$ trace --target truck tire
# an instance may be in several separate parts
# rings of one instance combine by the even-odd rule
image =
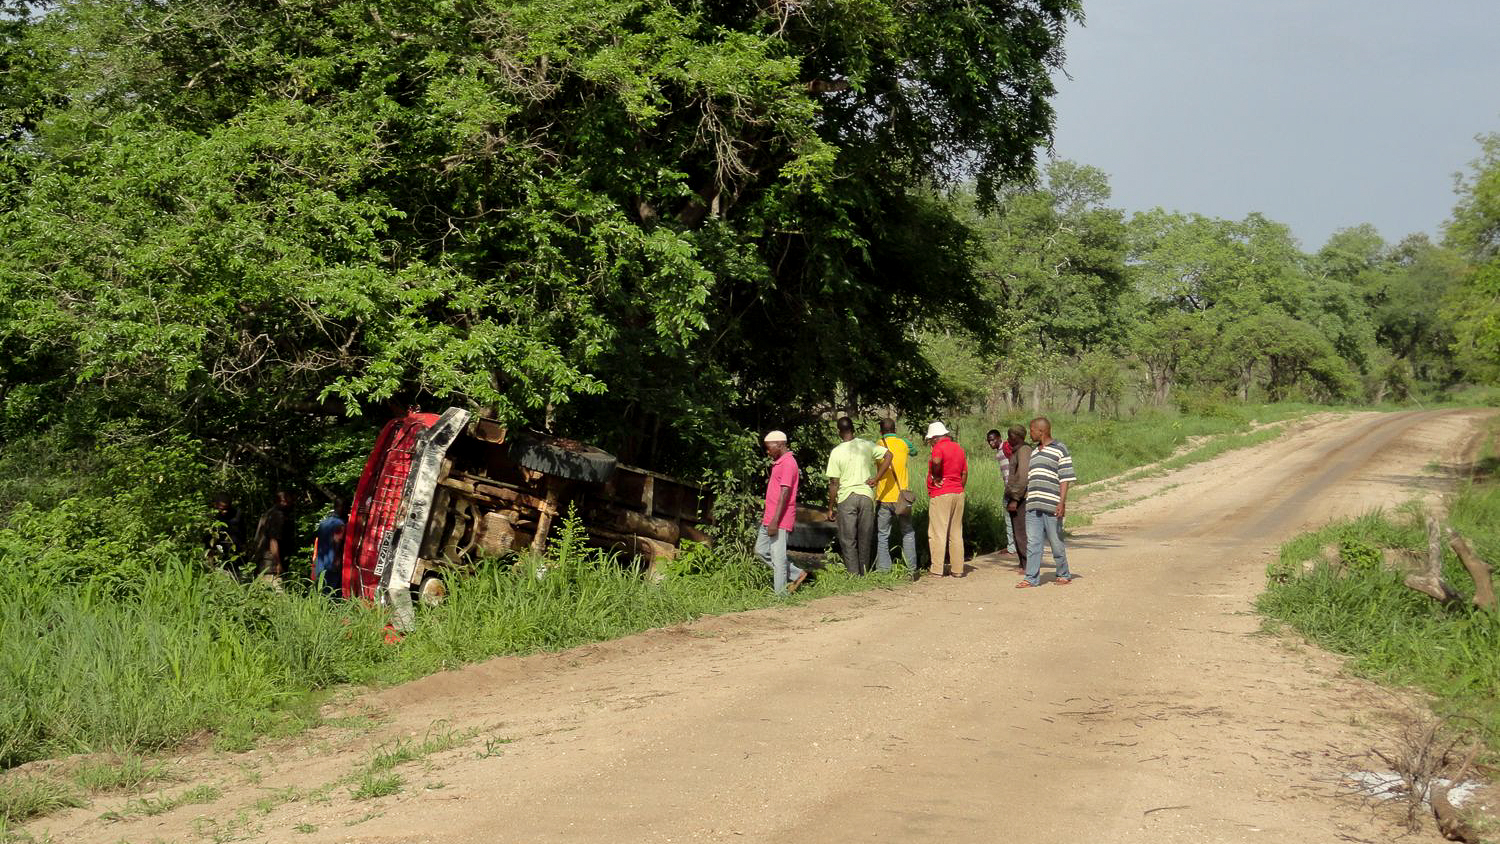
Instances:
[[[833,546],[837,538],[837,528],[834,522],[811,523],[798,521],[788,534],[787,547],[794,550],[817,552],[824,552]]]
[[[585,444],[562,440],[522,435],[511,441],[511,458],[522,467],[568,480],[589,483],[604,483],[611,477],[618,462],[616,457],[600,449]]]

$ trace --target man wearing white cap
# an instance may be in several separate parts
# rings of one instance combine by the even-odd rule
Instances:
[[[964,577],[964,552],[962,524],[967,476],[967,457],[962,447],[953,441],[946,426],[941,421],[934,421],[927,430],[926,438],[930,445],[927,486],[929,497],[928,526],[931,575],[943,576],[946,568],[952,568],[951,576]]]
[[[789,562],[787,556],[787,536],[795,525],[797,492],[799,484],[799,466],[789,450],[786,433],[774,429],[764,437],[764,447],[773,461],[765,495],[765,507],[761,526],[757,536],[755,552],[759,559],[772,568],[774,588],[777,595],[787,595],[796,590],[807,578],[807,573]]]

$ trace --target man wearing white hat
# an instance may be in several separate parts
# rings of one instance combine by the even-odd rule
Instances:
[[[755,553],[760,560],[772,568],[774,588],[777,595],[790,595],[807,579],[807,573],[789,562],[787,556],[788,533],[795,527],[797,491],[799,484],[799,467],[789,448],[786,434],[774,429],[764,437],[764,446],[773,463],[767,485],[763,518],[756,540]]]
[[[945,568],[951,568],[951,576],[964,577],[964,550],[962,524],[967,476],[967,457],[962,447],[952,440],[950,433],[942,421],[934,421],[927,430],[926,438],[930,445],[927,486],[929,497],[928,526],[931,575],[945,576]]]

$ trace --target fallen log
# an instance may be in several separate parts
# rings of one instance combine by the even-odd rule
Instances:
[[[1440,832],[1447,840],[1476,843],[1481,840],[1475,832],[1463,819],[1448,797],[1449,787],[1434,783],[1429,787],[1429,800]]]
[[[591,522],[600,528],[626,534],[642,535],[675,546],[680,539],[681,531],[678,523],[670,520],[653,517],[633,510],[600,507],[593,510]]]
[[[1436,782],[1430,782],[1428,792],[1428,802],[1432,809],[1440,832],[1447,840],[1466,842],[1477,844],[1482,840],[1476,831],[1465,821],[1449,798],[1450,785],[1446,785]],[[1463,782],[1481,749],[1481,745],[1476,744],[1448,782],[1453,786]]]
[[[1461,596],[1442,578],[1442,548],[1440,527],[1435,517],[1427,516],[1427,545],[1428,551],[1425,569],[1419,572],[1408,575],[1404,580],[1404,584],[1409,588],[1430,596],[1447,606],[1462,601]]]
[[[1498,606],[1493,582],[1491,566],[1477,555],[1466,540],[1454,529],[1450,526],[1447,530],[1449,545],[1464,565],[1474,582],[1474,592],[1473,605],[1488,610],[1495,610]]]

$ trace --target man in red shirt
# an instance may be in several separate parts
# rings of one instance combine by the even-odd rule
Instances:
[[[799,484],[799,467],[789,448],[786,435],[780,431],[772,431],[765,436],[764,446],[773,463],[767,485],[762,523],[757,536],[755,552],[759,559],[773,569],[774,590],[779,595],[790,595],[807,579],[807,573],[789,562],[787,556],[788,535],[795,525],[797,492]]]
[[[962,523],[967,475],[967,457],[962,447],[952,440],[950,433],[942,422],[936,421],[929,426],[926,437],[930,447],[927,487],[929,496],[928,527],[931,574],[939,576],[945,575],[945,568],[952,568],[951,576],[964,577],[964,552]]]

